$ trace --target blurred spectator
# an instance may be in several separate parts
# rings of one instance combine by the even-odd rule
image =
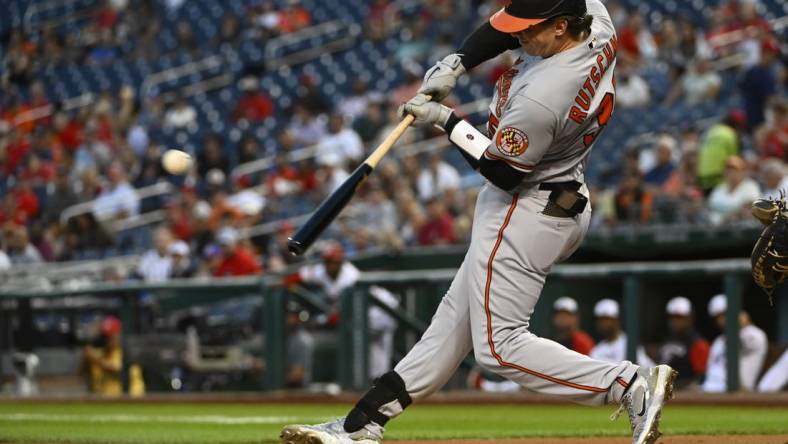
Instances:
[[[409,191],[398,194],[397,199],[398,207],[400,211],[399,218],[401,224],[399,232],[399,236],[405,245],[416,245],[421,231],[426,222],[426,216],[423,209],[416,198],[414,197],[413,193]]]
[[[279,12],[278,19],[278,28],[281,33],[289,33],[297,31],[309,26],[311,23],[311,16],[308,10],[303,6],[301,4],[300,0],[288,0],[287,7]]]
[[[589,356],[594,359],[612,362],[621,362],[627,360],[627,336],[622,329],[620,320],[619,305],[615,300],[609,299],[602,299],[595,304],[594,308],[595,324],[597,333],[601,339],[590,351]],[[643,367],[651,367],[655,365],[654,363],[646,353],[643,346],[638,346],[636,351],[637,355],[637,364]]]
[[[752,202],[760,197],[761,193],[760,188],[757,183],[749,177],[746,162],[736,155],[727,159],[725,173],[725,182],[716,186],[709,196],[708,203],[710,218],[713,223],[718,223],[740,219],[747,219],[751,216],[749,209]]]
[[[632,69],[632,65],[623,60],[616,67],[617,80],[616,89],[616,105],[623,109],[628,108],[641,108],[651,103],[651,95],[648,83]]]
[[[273,114],[273,105],[270,99],[264,94],[259,91],[259,80],[253,76],[249,76],[242,79],[239,83],[240,90],[243,91],[243,95],[239,98],[237,103],[233,112],[233,118],[236,120],[245,120],[251,123],[259,122],[269,117]]]
[[[785,165],[783,161],[779,159],[767,159],[761,163],[760,168],[762,177],[763,189],[761,196],[767,199],[780,199],[781,192],[788,193],[788,177],[786,177]]]
[[[776,362],[765,373],[758,384],[757,389],[759,392],[766,393],[772,393],[781,391],[788,383],[788,350],[785,350]]]
[[[228,227],[224,227],[216,234],[216,239],[221,249],[221,259],[213,275],[218,277],[235,276],[240,276],[256,274],[262,272],[262,267],[252,251],[239,243],[238,233],[235,229]]]
[[[86,369],[88,374],[91,392],[108,397],[115,397],[123,394],[123,385],[121,377],[123,362],[123,355],[121,343],[121,323],[119,319],[113,316],[106,316],[102,322],[100,328],[103,344],[99,346],[88,345],[83,350]]]
[[[418,245],[425,246],[445,245],[454,243],[453,218],[448,211],[443,196],[434,196],[427,204],[426,219],[418,231]]]
[[[675,103],[680,99],[687,104],[692,105],[696,105],[705,102],[715,101],[719,94],[722,83],[721,77],[713,68],[709,59],[699,59],[689,63],[687,70],[676,82],[665,100],[665,105],[669,106]]]
[[[333,155],[338,157],[340,164],[344,165],[353,164],[360,162],[364,154],[364,148],[360,137],[354,130],[345,126],[344,118],[340,113],[335,113],[330,116],[328,126],[328,134],[323,137],[319,142],[316,148],[319,156]]]
[[[338,153],[329,152],[318,156],[319,168],[317,172],[317,181],[321,184],[320,188],[325,195],[335,190],[349,177],[349,173],[342,166],[341,158]]]
[[[642,16],[637,13],[631,13],[624,26],[619,33],[619,41],[620,49],[624,58],[637,62],[643,60],[649,60],[657,57],[657,46],[653,35],[645,24]]]
[[[768,38],[762,42],[760,62],[745,71],[739,83],[739,87],[744,101],[744,109],[747,120],[747,131],[753,131],[765,121],[764,113],[767,108],[767,101],[777,92],[778,80],[778,75],[775,63],[780,54],[778,43]]]
[[[709,343],[699,335],[694,326],[692,303],[686,298],[677,295],[667,303],[666,310],[668,317],[669,336],[667,341],[661,345],[659,353],[660,357],[659,362],[669,365],[678,371],[677,388],[683,388],[695,383],[699,383],[706,371],[709,352]]]
[[[663,186],[673,173],[676,167],[673,159],[677,146],[675,139],[669,135],[663,135],[658,140],[656,144],[656,164],[644,175],[643,179],[644,185],[659,187]]]
[[[229,206],[234,208],[241,214],[254,220],[256,220],[266,206],[266,199],[255,189],[251,187],[251,180],[249,176],[240,176],[235,179],[233,189],[233,194],[227,197],[226,201]]]
[[[394,202],[388,199],[383,189],[376,183],[374,184],[370,183],[365,198],[352,207],[353,229],[356,227],[375,227],[375,236],[378,241],[384,241],[395,234],[399,225],[399,218],[396,206]]]
[[[640,223],[645,224],[650,223],[653,203],[653,194],[644,187],[640,175],[636,173],[630,173],[622,179],[616,192],[615,197],[615,212],[617,221],[627,223]]]
[[[44,262],[40,253],[32,244],[29,239],[28,230],[25,226],[21,225],[6,224],[4,228],[4,237],[6,249],[6,253],[11,264],[34,264]]]
[[[758,150],[762,157],[777,157],[788,162],[788,102],[783,98],[774,98],[769,107],[766,116],[766,121],[759,127],[755,131],[755,140]]]
[[[388,102],[379,104],[372,103],[366,108],[364,113],[357,118],[353,123],[353,129],[357,132],[364,143],[369,143],[375,140],[380,133],[382,128],[386,125],[386,110],[389,106]]]
[[[768,338],[762,330],[753,324],[748,314],[742,311],[738,315],[739,325],[740,354],[739,359],[739,375],[741,388],[750,391],[755,391],[757,379],[761,372],[768,349]],[[724,333],[716,337],[711,346],[705,380],[702,386],[702,390],[708,392],[727,392],[726,342]],[[715,322],[721,331],[725,332],[725,326],[727,307],[727,298],[723,293],[715,296],[710,300],[708,308],[709,315]]]
[[[261,31],[263,35],[273,35],[278,33],[279,21],[279,17],[274,2],[270,0],[260,2],[260,3],[257,7],[252,6],[253,9],[251,19],[252,23]]]
[[[233,45],[238,43],[241,31],[238,17],[231,13],[224,14],[219,32],[216,37],[218,45],[226,44]]]
[[[738,155],[740,150],[740,132],[744,124],[744,115],[738,111],[732,111],[720,122],[709,128],[699,148],[698,167],[698,174],[700,186],[707,193],[724,180],[724,175],[727,159],[732,156]]]
[[[38,197],[31,187],[31,180],[24,178],[20,178],[17,184],[15,185],[10,194],[12,200],[16,205],[15,212],[17,220],[28,221],[36,218],[40,212],[41,203]]]
[[[457,169],[442,160],[442,151],[435,151],[429,155],[429,162],[427,166],[420,171],[417,181],[419,200],[426,201],[438,195],[447,195],[447,201],[451,201],[456,191],[459,188],[461,179]]]
[[[293,139],[298,147],[310,146],[319,142],[326,135],[326,124],[324,119],[320,118],[305,105],[297,103],[293,109],[293,115],[286,130]]]
[[[11,267],[11,262],[9,257],[4,250],[2,246],[0,246],[0,272],[3,272],[7,270]]]
[[[222,172],[226,176],[229,172],[229,162],[222,147],[223,143],[220,135],[214,133],[210,133],[205,137],[202,151],[197,156],[197,173],[201,176],[206,178],[208,171],[215,169]]]
[[[177,47],[179,51],[186,51],[195,56],[199,50],[199,47],[190,22],[186,20],[181,20],[176,23],[175,32],[177,43]]]
[[[315,115],[325,114],[331,112],[332,104],[324,95],[312,76],[305,74],[300,79],[300,86],[296,89],[297,101],[296,103],[306,108]]]
[[[168,252],[171,259],[171,271],[169,277],[172,278],[189,278],[195,276],[197,269],[196,264],[191,259],[189,246],[184,241],[178,240],[171,243],[168,247]]]
[[[164,116],[164,125],[175,128],[185,128],[196,124],[197,114],[195,109],[187,101],[184,97],[178,97]]]
[[[424,62],[429,54],[431,43],[426,33],[426,21],[417,19],[406,25],[400,33],[401,41],[395,53],[395,57],[400,64],[404,63],[415,62],[418,64]]]
[[[160,282],[165,281],[172,276],[173,268],[173,260],[170,254],[170,246],[174,244],[172,234],[167,228],[159,227],[154,233],[154,247],[143,254],[140,258],[136,273],[144,282]]]
[[[337,105],[337,111],[351,122],[364,115],[372,105],[376,105],[383,101],[384,97],[382,93],[369,90],[368,84],[363,80],[357,79],[353,81],[351,94],[342,98]]]
[[[553,315],[552,319],[555,332],[555,337],[552,339],[569,349],[585,355],[589,355],[595,345],[593,339],[584,331],[580,329],[580,324],[578,314],[578,307],[577,302],[573,299],[567,296],[556,299],[553,305]]]
[[[239,147],[238,164],[241,164],[258,160],[262,154],[261,149],[257,140],[252,134],[245,134],[241,139],[239,143]]]
[[[108,169],[108,177],[109,181],[106,188],[99,195],[94,203],[93,212],[96,218],[101,221],[119,219],[134,216],[139,213],[140,204],[140,200],[136,190],[130,185],[126,177],[123,167],[119,163],[115,162]]]
[[[73,173],[80,174],[84,171],[90,169],[100,169],[111,162],[113,153],[112,147],[100,139],[98,133],[98,125],[95,121],[91,121],[85,127],[83,143],[79,146],[74,154],[74,164]]]

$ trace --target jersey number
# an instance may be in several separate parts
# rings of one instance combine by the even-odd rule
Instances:
[[[613,113],[615,102],[614,94],[610,92],[607,92],[604,97],[597,112],[598,129],[584,135],[583,140],[585,146],[590,147],[602,131],[609,121]]]

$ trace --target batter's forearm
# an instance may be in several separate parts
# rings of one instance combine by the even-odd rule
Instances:
[[[496,30],[491,26],[489,22],[485,22],[470,35],[466,38],[458,52],[461,58],[462,64],[466,70],[470,70],[482,63],[495,57],[508,50],[519,48],[519,43],[517,39],[508,34]]]
[[[468,162],[474,170],[476,170],[492,183],[503,190],[510,191],[520,184],[526,173],[516,170],[502,161],[489,159],[484,156],[485,151],[492,141],[467,122],[459,118],[452,112],[447,121],[444,128],[450,140]]]

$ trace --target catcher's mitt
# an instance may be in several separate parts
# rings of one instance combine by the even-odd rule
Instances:
[[[751,254],[752,275],[755,281],[769,296],[771,301],[771,296],[776,286],[783,282],[788,272],[788,213],[784,193],[779,199],[775,200],[758,199],[752,204],[752,214],[765,225],[764,229]]]

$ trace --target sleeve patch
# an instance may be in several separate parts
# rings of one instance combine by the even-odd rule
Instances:
[[[519,156],[525,152],[530,144],[527,135],[522,131],[513,127],[506,127],[499,131],[496,138],[496,146],[499,151],[506,156],[513,157]]]

